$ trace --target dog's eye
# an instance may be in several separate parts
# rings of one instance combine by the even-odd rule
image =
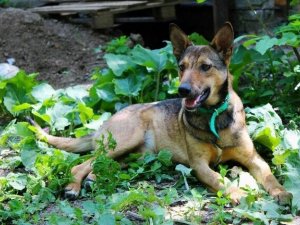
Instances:
[[[181,72],[185,70],[185,66],[182,64],[180,64],[179,67],[179,69]]]
[[[199,67],[202,68],[200,69],[206,72],[207,71],[210,69],[211,69],[212,65],[208,64],[203,64]]]

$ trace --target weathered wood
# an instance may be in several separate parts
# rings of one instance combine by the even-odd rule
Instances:
[[[89,24],[94,28],[98,29],[112,27],[114,24],[114,19],[115,15],[128,12],[149,9],[153,9],[152,15],[146,20],[156,20],[164,21],[176,18],[175,7],[181,0],[157,0],[147,1],[143,0],[129,1],[112,1],[80,0],[47,0],[48,2],[55,3],[61,3],[57,5],[46,6],[42,7],[37,7],[30,10],[42,14],[54,14],[67,15],[72,14],[85,13],[90,16],[90,20]],[[75,1],[77,2],[70,2]]]
[[[174,19],[176,18],[176,14],[175,7],[174,5],[170,5],[168,6],[164,6],[156,8],[153,9],[153,14],[155,19],[162,21],[171,20],[169,19]]]
[[[39,13],[52,14],[62,13],[83,12],[89,12],[102,11],[115,8],[122,7],[122,8],[132,6],[137,6],[142,5],[147,3],[147,1],[124,1],[110,2],[107,1],[103,2],[97,2],[89,3],[85,2],[71,3],[66,3],[58,5],[52,6],[37,7],[32,9],[31,10],[31,11]]]
[[[95,13],[92,17],[92,25],[91,23],[92,28],[97,29],[102,29],[106,28],[113,27],[114,23],[114,17],[112,13],[108,11],[104,11],[106,12],[99,12]]]

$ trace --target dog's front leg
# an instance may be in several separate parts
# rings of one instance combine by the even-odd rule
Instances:
[[[258,182],[258,183],[262,184],[266,191],[275,198],[278,199],[278,202],[283,205],[285,204],[289,204],[292,198],[292,194],[286,191],[282,185],[278,182],[274,175],[273,175],[269,166],[259,155],[256,151],[252,141],[249,136],[246,132],[240,135],[240,139],[236,141],[238,143],[237,147],[229,148],[223,151],[223,156],[222,158],[224,161],[232,159],[238,162],[247,167],[250,173]]]
[[[200,142],[192,138],[187,137],[188,143],[190,143],[190,147],[188,150],[189,163],[191,167],[195,172],[198,179],[209,187],[210,190],[216,192],[220,190],[224,191],[224,194],[229,196],[233,204],[239,204],[241,197],[245,196],[245,192],[238,188],[231,185],[231,184],[227,177],[223,177],[218,173],[213,170],[209,167],[210,162],[215,161],[218,156],[218,149],[213,145],[209,143],[204,142]]]
[[[203,159],[199,159],[197,163],[192,164],[191,166],[195,172],[198,179],[209,187],[209,189],[213,191],[214,192],[218,192],[219,190],[223,190],[225,195],[228,195],[231,200],[232,204],[238,204],[240,201],[241,197],[245,196],[245,192],[238,188],[233,186],[230,186],[230,182],[226,177],[222,177],[221,175],[210,168],[207,160]]]
[[[282,185],[280,184],[272,173],[270,168],[268,164],[256,153],[257,154],[254,154],[252,159],[247,166],[249,170],[250,173],[256,178],[258,182],[262,184],[266,191],[268,191],[270,195],[277,199],[279,203],[279,204],[283,205],[290,204],[292,198],[292,194],[286,191]]]

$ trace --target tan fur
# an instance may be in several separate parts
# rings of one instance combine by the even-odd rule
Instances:
[[[208,87],[211,92],[201,107],[214,108],[224,100],[224,94],[230,93],[229,108],[219,115],[216,121],[220,139],[216,138],[209,129],[208,124],[211,115],[202,114],[187,111],[185,107],[185,98],[170,100],[154,103],[132,105],[117,113],[101,126],[94,136],[80,139],[62,138],[48,135],[39,128],[40,135],[46,138],[49,143],[57,147],[73,152],[81,152],[96,149],[99,138],[111,132],[117,143],[116,149],[108,153],[109,157],[116,158],[133,151],[143,152],[147,150],[157,152],[161,149],[167,149],[172,152],[174,161],[190,166],[195,172],[198,179],[214,191],[224,189],[234,203],[238,203],[244,192],[236,187],[225,187],[221,181],[221,175],[211,169],[210,164],[234,160],[245,166],[256,179],[271,195],[278,199],[280,203],[285,204],[291,200],[291,194],[285,191],[272,174],[269,166],[257,153],[247,131],[245,120],[245,114],[241,100],[232,88],[231,83],[232,78],[228,71],[229,62],[232,51],[233,32],[231,24],[226,23],[215,36],[210,46],[192,46],[186,35],[175,25],[170,26],[170,36],[179,65],[182,65],[182,70],[179,74],[181,83],[190,84],[191,90],[187,98],[199,95]],[[93,158],[75,167],[71,171],[74,177],[74,181],[66,187],[66,194],[70,197],[78,196],[82,181],[87,175],[89,179],[94,179],[91,163]],[[200,68],[204,64],[213,65],[207,71]]]

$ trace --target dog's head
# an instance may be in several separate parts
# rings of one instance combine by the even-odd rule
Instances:
[[[173,47],[173,51],[178,61],[180,82],[179,93],[182,97],[185,97],[185,107],[190,110],[193,110],[202,105],[211,106],[216,105],[221,100],[223,92],[228,90],[228,69],[230,58],[232,54],[232,45],[234,36],[231,24],[228,21],[216,34],[209,46],[201,45],[195,45],[189,40],[187,36],[177,25],[173,24],[170,25],[170,37]]]

